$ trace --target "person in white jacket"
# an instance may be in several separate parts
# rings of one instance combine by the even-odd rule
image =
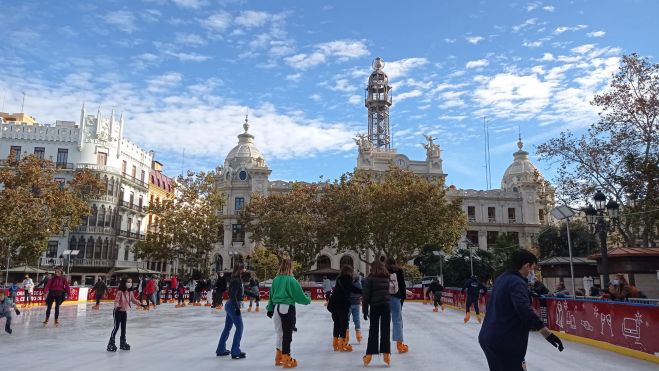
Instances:
[[[33,291],[35,286],[33,281],[28,274],[27,276],[26,274],[24,281],[22,282],[22,286],[24,290],[24,302],[23,307],[26,308],[31,306],[32,304],[32,297]]]

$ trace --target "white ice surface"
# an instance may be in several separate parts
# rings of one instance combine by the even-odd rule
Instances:
[[[48,327],[42,328],[45,309],[35,308],[23,311],[20,316],[14,317],[13,334],[0,333],[0,356],[3,365],[11,365],[11,369],[47,370],[159,370],[251,370],[276,369],[273,364],[274,352],[274,332],[272,322],[264,313],[243,313],[245,327],[241,349],[248,354],[245,360],[215,357],[215,351],[220,332],[224,324],[225,313],[205,307],[174,308],[174,304],[164,304],[151,311],[132,311],[128,314],[127,341],[133,347],[131,351],[106,352],[106,346],[112,326],[111,303],[103,303],[100,311],[92,311],[90,305],[61,306],[60,328]],[[391,370],[487,370],[486,361],[477,341],[479,326],[475,321],[465,325],[462,321],[463,313],[449,309],[444,312],[433,313],[430,305],[407,302],[404,306],[404,335],[411,352],[401,355],[393,353]],[[299,362],[298,369],[335,371],[361,369],[363,365],[361,359],[365,351],[368,323],[361,322],[365,338],[362,344],[356,344],[351,323],[351,342],[354,348],[352,353],[334,353],[331,348],[332,325],[329,313],[321,303],[315,302],[308,306],[298,306],[297,333],[293,334],[292,354]],[[658,365],[578,343],[565,342],[565,351],[560,353],[538,334],[531,334],[526,358],[529,370],[563,371],[568,370],[658,370]],[[369,368],[384,368],[381,359],[374,358]],[[4,329],[4,320],[0,320],[0,330]]]

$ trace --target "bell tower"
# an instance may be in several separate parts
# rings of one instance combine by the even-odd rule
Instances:
[[[368,110],[368,139],[376,149],[391,149],[391,139],[389,119],[389,108],[392,104],[391,91],[391,87],[388,82],[388,77],[383,70],[385,64],[382,58],[377,57],[372,64],[373,70],[369,78],[367,87],[365,93],[365,105]]]

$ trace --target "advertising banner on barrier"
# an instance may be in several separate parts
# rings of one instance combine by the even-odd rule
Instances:
[[[45,297],[43,292],[43,288],[34,288],[32,296],[32,302],[34,303],[41,304],[45,303]],[[67,301],[78,301],[79,295],[79,287],[71,287],[68,294]],[[23,289],[18,289],[16,297],[16,304],[21,304],[21,305],[25,303],[25,293]]]
[[[543,319],[550,329],[595,340],[597,340],[651,354],[659,354],[659,336],[655,333],[659,326],[659,307],[650,305],[598,301],[546,298],[537,301],[536,305],[540,308]]]

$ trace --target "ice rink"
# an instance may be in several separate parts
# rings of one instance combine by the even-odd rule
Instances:
[[[274,369],[274,332],[272,323],[265,313],[243,312],[245,327],[241,349],[248,354],[244,360],[215,357],[215,350],[226,313],[205,307],[174,308],[174,304],[164,304],[148,312],[132,310],[128,315],[127,340],[133,349],[129,351],[106,352],[106,347],[112,326],[112,303],[104,303],[99,311],[92,311],[90,304],[65,306],[61,308],[60,327],[43,326],[45,308],[35,308],[23,311],[20,316],[14,317],[13,336],[2,332],[0,336],[0,353],[4,365],[31,370],[181,370],[251,370]],[[391,370],[487,370],[486,361],[477,342],[479,324],[472,322],[466,325],[462,323],[462,313],[451,309],[434,314],[430,305],[409,302],[404,305],[404,333],[411,352],[402,355],[392,354]],[[365,339],[361,344],[356,344],[351,323],[351,342],[354,348],[352,353],[333,352],[331,348],[331,316],[320,302],[315,302],[308,306],[298,306],[297,333],[293,334],[292,355],[298,359],[300,369],[315,370],[352,370],[363,367],[361,358],[365,351],[368,324],[361,321]],[[565,351],[560,353],[537,334],[531,334],[527,356],[528,369],[553,371],[574,370],[658,370],[658,365],[578,343],[565,341]],[[374,358],[369,368],[384,368],[381,359]]]

